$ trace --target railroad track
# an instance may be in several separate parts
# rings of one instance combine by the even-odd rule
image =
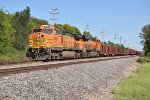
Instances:
[[[67,62],[61,61],[57,63],[49,63],[45,64],[33,65],[28,64],[30,65],[28,66],[16,67],[9,67],[3,68],[5,67],[1,68],[0,66],[0,76],[3,76],[12,74],[23,73],[27,73],[33,71],[41,70],[45,70],[53,68],[57,68],[59,67],[71,65],[75,64],[90,63],[95,62],[108,60],[119,59],[134,57],[136,56],[118,56],[116,57],[106,57],[91,59],[93,58],[89,59],[85,59],[71,60],[70,61],[68,60]],[[30,63],[32,63],[31,61]],[[11,65],[13,66],[13,64]],[[9,66],[11,66],[10,64]]]

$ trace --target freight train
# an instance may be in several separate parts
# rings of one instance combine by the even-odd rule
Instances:
[[[75,34],[71,34],[62,30],[60,30],[54,27],[55,26],[46,25],[42,25],[33,28],[33,33],[29,35],[28,40],[28,49],[26,55],[28,57],[33,60],[41,60],[60,59],[66,59],[81,58],[94,57],[107,56],[126,55],[140,55],[140,52],[132,49],[125,49],[119,48],[112,46],[102,44],[98,38],[96,38],[88,37],[84,35]]]

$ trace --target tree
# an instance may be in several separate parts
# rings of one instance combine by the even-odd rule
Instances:
[[[56,24],[54,25],[57,29],[64,30],[63,27],[63,25],[61,24]]]
[[[115,45],[116,44],[110,41],[108,41],[108,44],[112,46],[113,46]]]
[[[15,52],[16,51],[13,47],[14,39],[14,35],[12,34],[16,31],[15,30],[11,25],[10,23],[10,19],[9,15],[6,15],[3,10],[2,8],[0,11],[0,54],[5,55],[9,55]]]
[[[141,43],[144,47],[143,50],[144,48],[145,54],[146,56],[150,51],[150,24],[147,25],[146,25],[142,28],[142,32],[144,33],[140,33],[139,37],[142,39]]]
[[[64,30],[64,31],[69,33],[72,34],[81,34],[80,30],[76,27],[72,26],[68,24],[63,24],[65,25],[59,24],[55,24],[55,27],[59,29]]]
[[[39,19],[32,17],[30,17],[28,27],[29,31],[28,32],[29,34],[32,33],[32,28],[36,26],[44,25],[48,25],[48,21]]]
[[[90,37],[92,37],[92,34],[89,32],[85,31],[84,30],[83,35]]]
[[[125,49],[125,46],[122,44],[117,44],[119,43],[116,44],[110,41],[106,42],[103,42],[107,45],[114,46],[118,48],[122,48]]]
[[[123,49],[125,48],[123,44],[122,45],[121,43],[120,48],[124,48]]]
[[[76,34],[81,34],[80,30],[76,27],[74,27],[75,33]]]
[[[15,13],[15,14],[12,19],[12,24],[13,28],[17,31],[14,33],[15,37],[14,47],[19,50],[25,50],[27,43],[27,38],[29,30],[28,26],[30,17],[30,8],[29,7],[25,7],[27,8],[20,12],[19,11]]]

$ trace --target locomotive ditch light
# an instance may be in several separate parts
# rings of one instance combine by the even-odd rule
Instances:
[[[37,37],[39,38],[40,36],[39,32]]]

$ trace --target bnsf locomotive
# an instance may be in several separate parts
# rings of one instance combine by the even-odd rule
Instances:
[[[106,56],[123,55],[127,55],[130,54],[132,55],[140,53],[136,51],[131,49],[124,49],[118,48],[111,46],[103,45],[98,38],[94,38],[88,37],[84,35],[79,35],[75,34],[75,35],[62,31],[64,30],[59,30],[53,26],[46,25],[43,25],[33,28],[33,33],[29,35],[28,39],[29,45],[26,56],[32,59],[33,60],[44,60],[57,59],[61,59],[80,58],[91,57]]]

